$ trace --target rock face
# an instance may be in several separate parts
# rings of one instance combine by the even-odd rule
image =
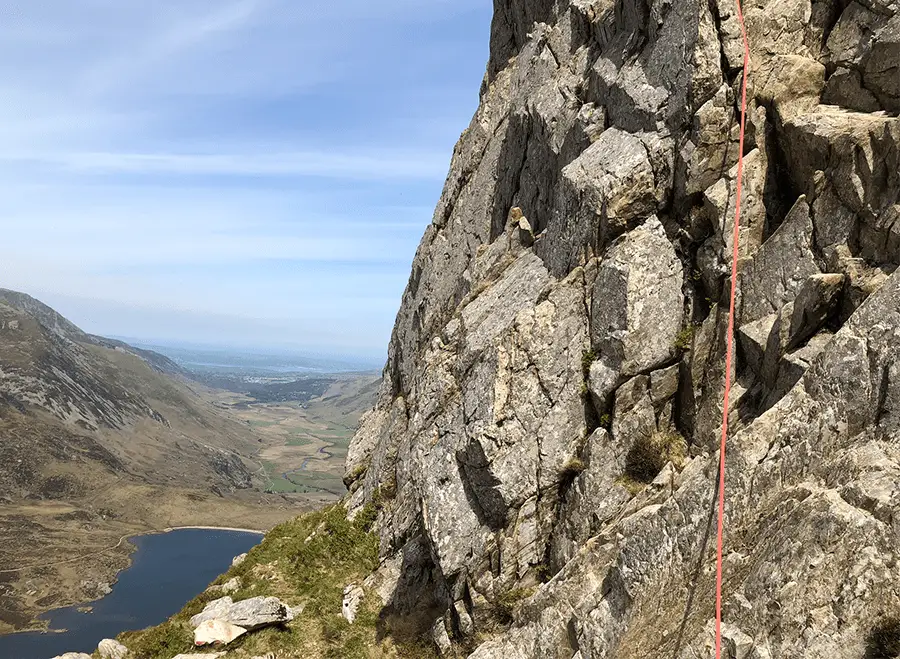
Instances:
[[[127,647],[112,639],[103,639],[98,646],[98,653],[101,659],[127,659],[129,652]]]
[[[490,60],[478,111],[457,146],[441,200],[417,254],[391,341],[383,389],[350,447],[346,475],[351,513],[375,501],[381,542],[383,596],[395,621],[432,639],[442,654],[466,650],[474,658],[708,657],[714,614],[714,559],[708,538],[715,489],[725,370],[724,347],[735,197],[742,41],[735,6],[722,0],[496,0]],[[744,7],[751,52],[733,399],[727,488],[724,635],[730,657],[889,657],[900,642],[900,513],[900,273],[900,75],[897,0],[870,2],[749,0]]]
[[[206,622],[212,620],[224,621],[241,627],[247,630],[252,630],[262,627],[289,622],[293,617],[290,608],[274,597],[255,597],[237,602],[233,602],[232,598],[227,596],[208,603],[202,612],[192,617],[189,623],[195,628]]]

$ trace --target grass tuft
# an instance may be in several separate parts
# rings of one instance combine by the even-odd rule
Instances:
[[[516,609],[536,592],[536,587],[525,587],[510,590],[498,597],[494,606],[495,612],[499,621],[504,624],[509,624],[513,622]]]
[[[585,381],[589,379],[591,365],[596,361],[597,355],[594,350],[591,349],[583,351],[581,364],[583,376]]]
[[[674,342],[674,348],[678,351],[684,352],[685,351],[691,350],[696,329],[695,325],[689,324],[678,333]]]
[[[583,460],[577,457],[573,457],[567,461],[562,470],[562,480],[570,480],[575,478],[586,470],[587,467]]]
[[[683,466],[687,453],[687,443],[680,434],[672,432],[659,432],[647,437],[637,439],[627,454],[624,476],[626,480],[621,484],[631,483],[650,484],[670,460],[678,469]]]

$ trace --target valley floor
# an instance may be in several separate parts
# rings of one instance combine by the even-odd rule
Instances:
[[[256,488],[226,492],[143,483],[127,476],[101,483],[86,496],[64,501],[37,500],[0,505],[0,634],[42,627],[36,616],[50,609],[93,601],[105,595],[122,569],[127,568],[132,547],[127,538],[184,526],[250,529],[264,531],[298,515],[336,501],[345,491],[341,476],[350,438],[369,399],[357,396],[373,378],[338,380],[323,396],[307,402],[260,403],[240,394],[203,388],[199,393],[223,414],[247,426],[258,443]]]

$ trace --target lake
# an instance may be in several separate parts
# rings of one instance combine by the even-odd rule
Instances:
[[[130,541],[138,548],[132,555],[132,565],[121,573],[109,596],[90,604],[94,611],[82,614],[75,606],[53,610],[40,617],[49,621],[51,630],[68,630],[62,633],[48,633],[32,632],[0,636],[0,656],[4,659],[47,659],[66,652],[92,653],[103,638],[113,638],[122,631],[140,629],[161,623],[178,611],[230,567],[233,557],[247,551],[261,541],[262,535],[232,531],[196,529],[182,529],[167,533],[134,537]]]

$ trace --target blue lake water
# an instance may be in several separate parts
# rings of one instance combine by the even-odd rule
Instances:
[[[51,630],[66,629],[63,633],[25,633],[0,636],[0,659],[47,659],[66,652],[94,652],[100,640],[114,637],[122,631],[140,629],[163,622],[206,588],[210,582],[228,569],[234,556],[246,552],[261,541],[262,535],[230,531],[184,529],[162,534],[135,537],[130,540],[138,548],[132,555],[132,565],[119,574],[119,579],[108,596],[91,604],[93,612],[81,613],[74,606],[48,612],[41,618],[49,621]]]

